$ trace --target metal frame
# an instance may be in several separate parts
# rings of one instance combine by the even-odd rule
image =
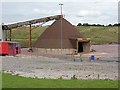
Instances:
[[[31,25],[34,24],[39,23],[43,23],[53,20],[57,20],[63,17],[62,15],[54,15],[56,16],[52,16],[38,19],[31,20],[23,22],[15,23],[14,24],[2,25],[2,30],[5,30],[6,36],[7,36],[7,30],[10,30],[9,37],[10,42],[11,40],[11,35],[12,31],[11,30],[15,28],[24,26],[29,25],[30,26],[29,35],[29,49],[31,52],[32,48],[32,29]],[[4,39],[6,39],[7,42],[7,37]]]

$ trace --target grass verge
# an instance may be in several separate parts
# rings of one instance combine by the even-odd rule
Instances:
[[[71,80],[55,79],[40,79],[34,78],[36,79],[31,78],[27,78],[18,76],[11,76],[13,75],[3,73],[3,88],[118,88],[118,81],[116,80]]]

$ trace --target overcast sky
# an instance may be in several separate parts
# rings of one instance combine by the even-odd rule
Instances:
[[[118,21],[118,1],[120,0],[103,0],[105,1],[99,0],[68,0],[70,1],[64,0],[51,0],[51,2],[47,0],[41,0],[41,2],[37,0],[27,0],[24,2],[25,0],[22,0],[15,2],[15,0],[3,0],[2,3],[2,22],[4,22],[6,24],[13,23],[21,21],[29,20],[38,18],[42,18],[48,16],[56,15],[60,14],[60,8],[59,3],[63,3],[63,13],[66,19],[72,23],[72,24],[76,25],[79,23],[89,23],[94,24],[92,23],[99,24],[107,24],[112,23],[110,24],[117,23]],[[50,22],[46,24],[50,24],[53,22]]]

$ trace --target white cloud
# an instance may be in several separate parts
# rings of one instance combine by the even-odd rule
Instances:
[[[82,10],[78,12],[78,16],[87,17],[85,16],[92,17],[97,16],[98,17],[102,15],[103,14],[99,11],[94,11],[90,10],[92,11],[88,10]]]
[[[40,9],[37,8],[33,9],[34,13],[40,14],[43,15],[51,15],[60,14],[60,10],[55,10],[55,11],[47,9]]]
[[[2,0],[2,2],[119,2],[119,0],[101,0],[103,1],[99,0]]]
[[[59,10],[55,10],[57,11],[53,11],[53,14],[61,14],[61,11]],[[63,14],[68,13],[70,12],[64,11],[62,11]]]
[[[35,11],[33,12],[40,13],[40,10],[36,8],[32,10]]]
[[[44,15],[42,14],[47,15],[56,15],[61,14],[61,11],[59,10],[54,10],[44,9],[40,9],[36,8],[32,10],[34,11],[32,12],[39,14],[40,14]],[[63,15],[65,13],[69,13],[67,11],[63,11]]]
[[[51,10],[47,10],[35,8],[36,9],[33,9],[34,12],[40,14],[51,14],[53,12]]]
[[[72,3],[74,2],[68,2],[64,3],[63,10],[63,14],[64,14],[66,19],[72,23],[74,24],[78,24],[79,22],[84,23],[88,22],[89,23],[100,23],[105,24],[110,23],[114,23],[118,21],[117,16],[118,18],[118,13],[117,15],[118,9],[117,3],[109,2],[111,3],[101,1],[100,3],[98,2],[82,2],[76,3],[78,2]],[[17,3],[13,2],[15,3],[3,3],[3,22],[8,23],[6,22],[11,22],[11,23],[15,21],[15,22],[27,20],[36,18],[40,18],[48,16],[60,14],[60,5],[59,7],[58,3],[45,2],[39,3],[37,2],[33,3]],[[14,8],[14,12],[13,10]]]

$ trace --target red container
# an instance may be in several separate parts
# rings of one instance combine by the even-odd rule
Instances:
[[[8,52],[9,50],[8,55],[11,56],[15,56],[16,54],[16,45],[14,43],[10,43],[9,41],[8,46]]]
[[[0,55],[8,55],[9,50],[8,49],[8,42],[0,42]]]
[[[4,55],[15,56],[16,54],[20,54],[21,52],[20,43],[16,42],[10,42],[4,41],[2,42],[1,40],[0,45],[0,55]]]

